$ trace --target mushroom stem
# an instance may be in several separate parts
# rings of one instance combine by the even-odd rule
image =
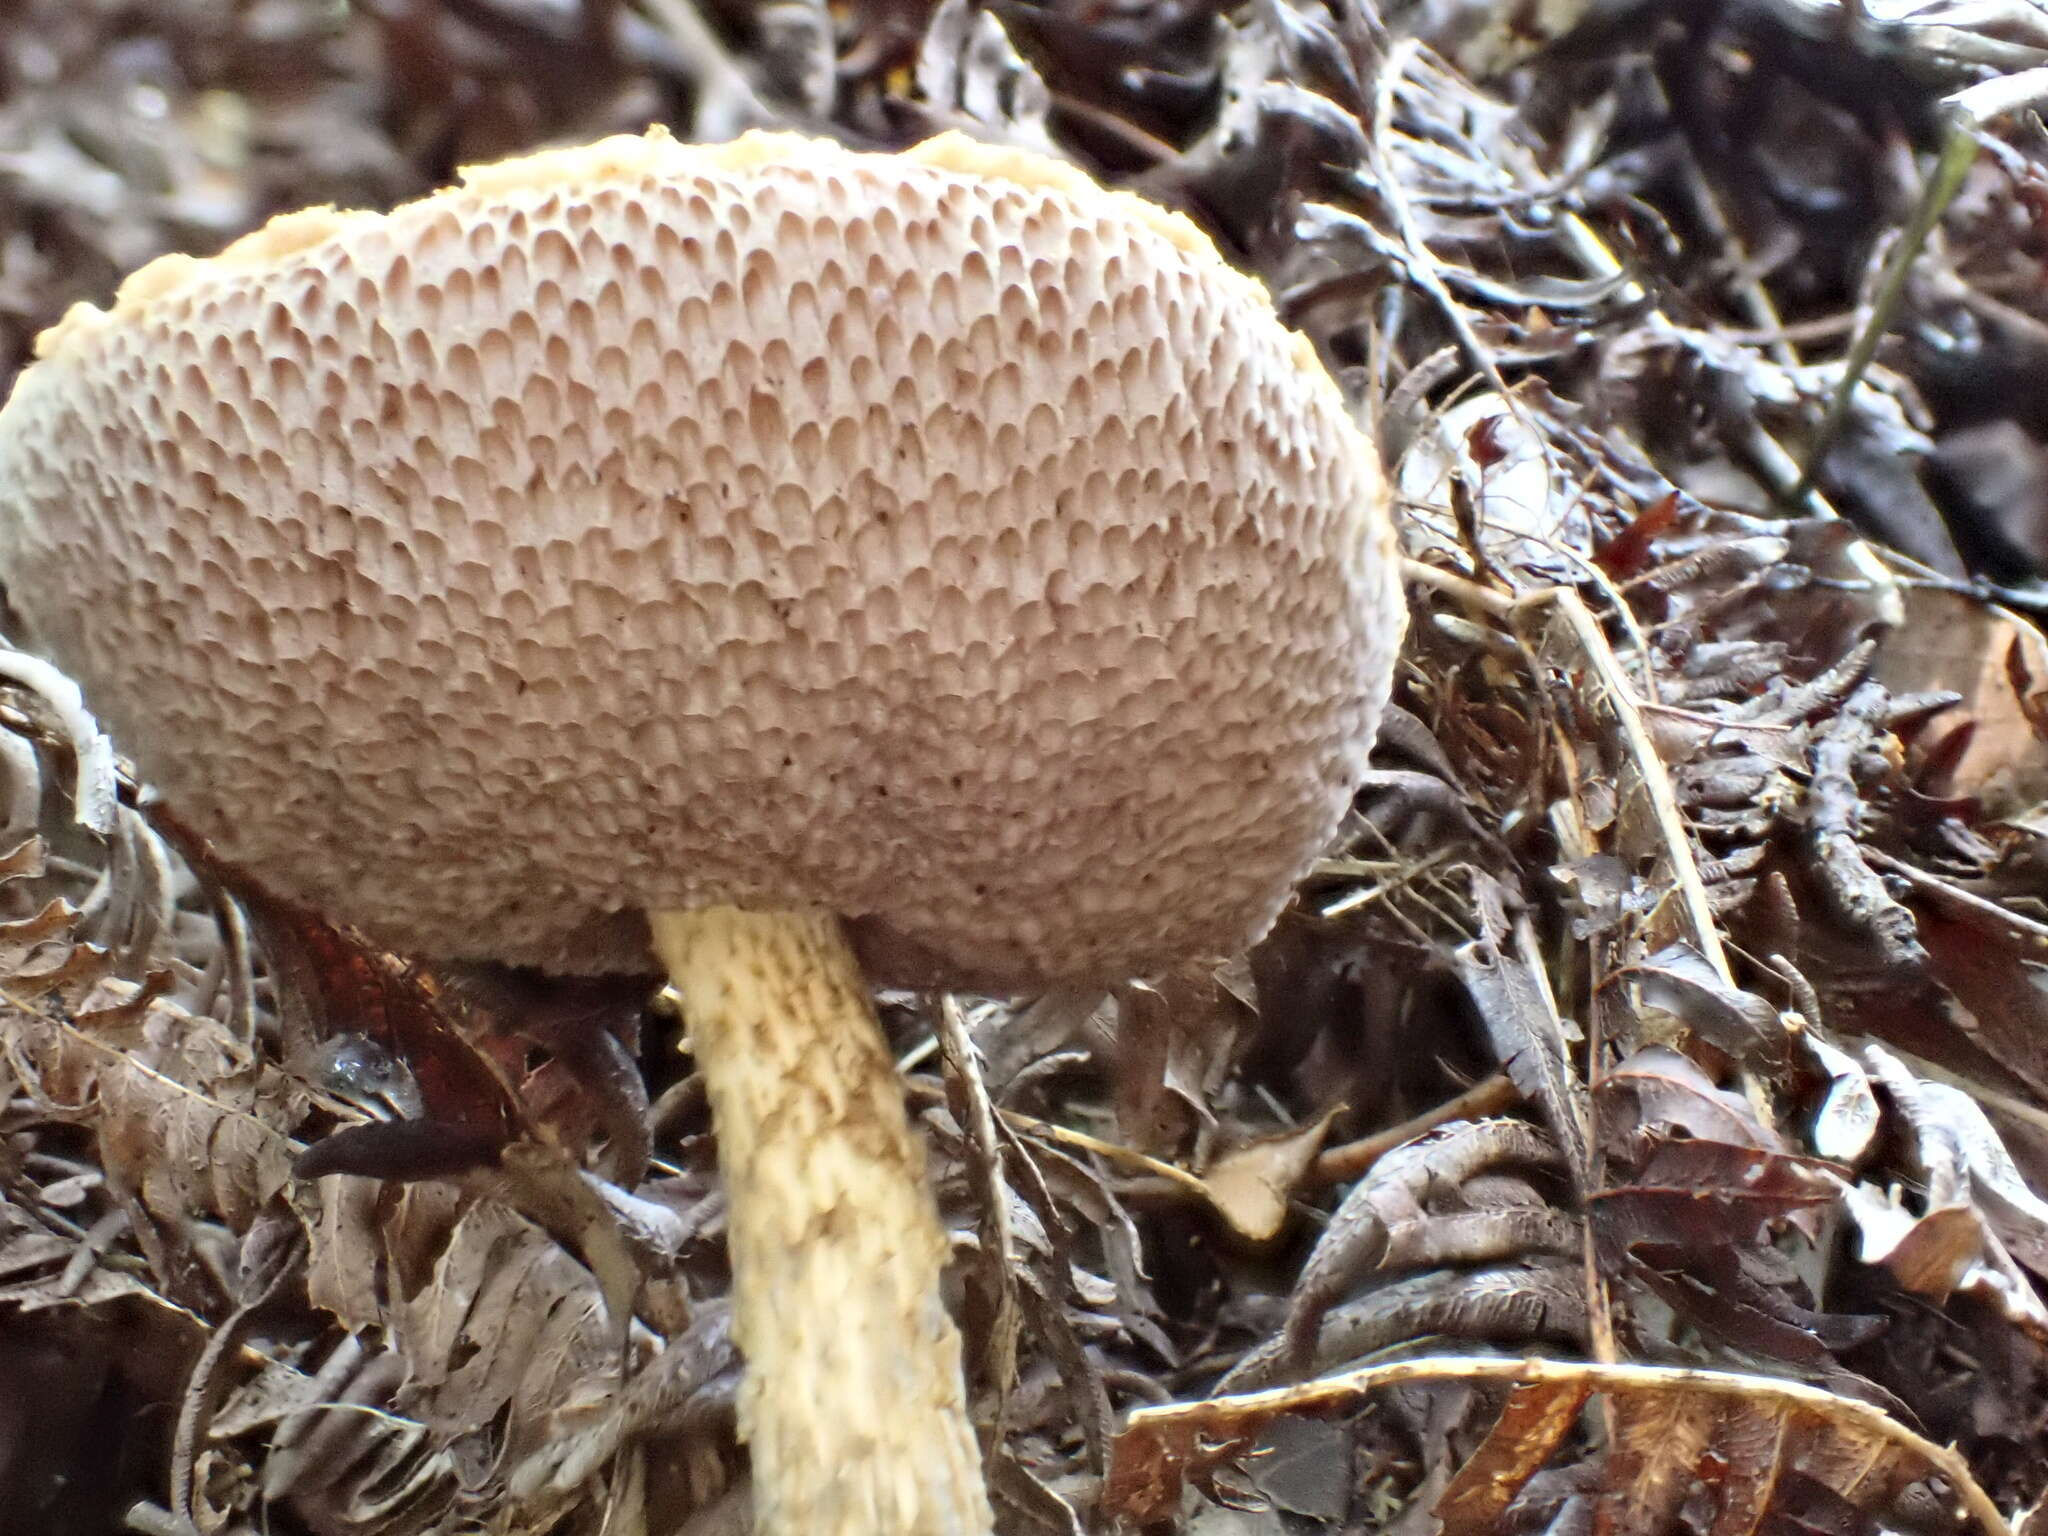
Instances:
[[[728,1200],[736,1334],[747,1364],[737,1412],[754,1466],[755,1530],[763,1536],[986,1536],[993,1524],[963,1390],[960,1339],[940,1296],[947,1244],[926,1180],[923,1148],[907,1122],[898,1075],[875,1017],[868,988],[836,918],[818,912],[754,912],[723,906],[651,916],[654,947],[683,998],[693,1054],[708,1087]]]

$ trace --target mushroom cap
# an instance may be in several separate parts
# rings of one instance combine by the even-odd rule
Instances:
[[[18,610],[184,820],[262,882],[414,955],[495,959],[572,972],[652,969],[643,913],[715,903],[823,907],[845,916],[884,979],[1004,990],[1136,976],[1255,940],[1333,831],[1367,759],[1405,619],[1378,458],[1310,347],[1189,222],[1050,160],[947,136],[894,156],[779,134],[690,147],[658,131],[467,171],[462,184],[382,215],[318,209],[281,218],[208,260],[170,256],[135,273],[107,312],[82,304],[46,333],[0,418],[0,573]]]

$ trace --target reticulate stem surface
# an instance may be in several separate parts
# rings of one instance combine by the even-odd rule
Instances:
[[[923,1148],[907,1121],[899,1078],[876,1019],[867,986],[836,918],[817,912],[754,912],[718,907],[650,917],[655,948],[683,999],[692,1052],[708,1087],[728,1201],[736,1334],[746,1370],[738,1407],[740,1433],[752,1450],[757,1536],[988,1536],[992,1520],[964,1395],[960,1337],[943,1304],[940,1281],[948,1247],[926,1178]]]

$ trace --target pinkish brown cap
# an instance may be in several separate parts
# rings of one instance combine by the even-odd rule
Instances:
[[[382,215],[315,210],[282,218],[207,261],[171,256],[136,273],[107,312],[81,305],[48,332],[0,418],[0,577],[31,626],[186,822],[266,883],[412,954],[492,958],[568,971],[654,970],[641,913],[713,903],[825,907],[844,915],[895,978],[1005,988],[1132,976],[1255,940],[1333,830],[1366,760],[1404,626],[1397,558],[1375,452],[1309,348],[1190,223],[1052,161],[948,136],[892,156],[775,134],[689,147],[658,131],[468,171],[462,185]]]

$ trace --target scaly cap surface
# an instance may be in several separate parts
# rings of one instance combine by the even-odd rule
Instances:
[[[779,134],[687,147],[658,131],[465,172],[464,184],[382,215],[315,210],[283,217],[210,259],[165,258],[132,276],[107,312],[81,305],[48,332],[0,418],[0,574],[21,611],[185,819],[263,880],[405,950],[584,970],[651,969],[640,912],[718,901],[838,910],[900,979],[1015,988],[1140,974],[1256,938],[1337,823],[1387,696],[1404,613],[1377,458],[1309,348],[1189,222],[1045,159],[949,136],[892,157]]]

